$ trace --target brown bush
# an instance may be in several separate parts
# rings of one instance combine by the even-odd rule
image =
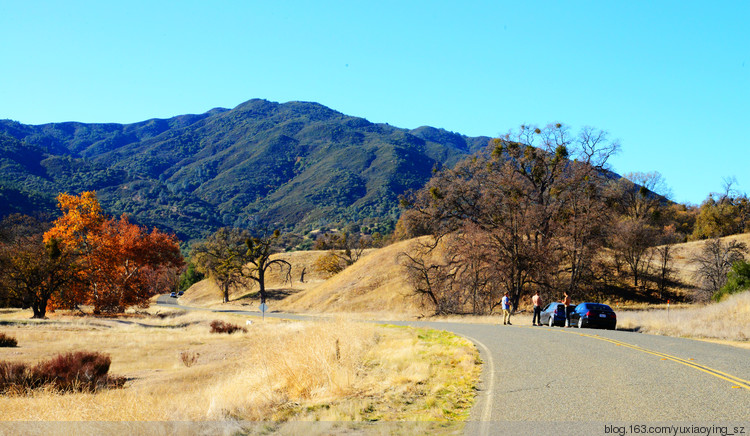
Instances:
[[[101,353],[80,351],[59,355],[47,361],[42,361],[32,368],[19,363],[0,362],[0,393],[23,392],[48,386],[62,392],[92,392],[102,388],[121,387],[125,381],[124,377],[109,376],[108,373],[111,362],[110,357]]]
[[[237,331],[240,331],[246,333],[247,329],[243,327],[233,324],[219,320],[215,320],[210,323],[211,329],[211,333],[226,333],[231,334]]]
[[[3,333],[0,333],[0,347],[16,347],[17,345],[17,340],[14,338]]]
[[[5,393],[23,391],[27,390],[31,384],[31,375],[26,365],[20,363],[0,362],[0,393]]]
[[[198,359],[200,355],[199,353],[190,351],[181,351],[180,356],[181,360],[186,367],[190,367],[197,362]]]

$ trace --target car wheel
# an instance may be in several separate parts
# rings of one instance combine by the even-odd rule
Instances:
[[[549,324],[549,327],[554,327],[554,317],[552,316],[550,316],[548,324]]]
[[[579,317],[578,322],[578,329],[583,328],[583,318],[581,317]]]

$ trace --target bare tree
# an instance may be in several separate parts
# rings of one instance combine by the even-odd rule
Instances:
[[[473,226],[468,226],[460,232],[452,235],[445,242],[446,250],[452,256],[448,265],[451,269],[450,277],[452,281],[451,285],[462,292],[455,299],[461,303],[461,308],[475,314],[490,314],[495,307],[500,305],[502,284],[496,279],[502,275],[497,271],[498,264],[491,256],[493,243],[488,234]]]
[[[633,284],[636,289],[639,285],[639,280],[647,273],[652,253],[651,249],[658,233],[657,229],[649,224],[644,218],[636,219],[625,218],[617,222],[613,227],[611,235],[611,243],[615,254],[623,264],[627,266],[630,274],[633,279]]]
[[[276,230],[270,235],[251,236],[245,239],[245,243],[247,247],[246,255],[248,262],[243,270],[243,275],[259,285],[259,293],[262,304],[266,302],[267,295],[265,285],[265,276],[268,270],[274,266],[278,267],[286,281],[291,282],[291,264],[285,260],[281,259],[271,259],[272,254],[276,253],[280,249],[273,244],[280,238],[280,230]]]
[[[481,285],[485,280],[483,275],[491,271],[494,276],[492,281],[508,291],[513,305],[517,307],[521,296],[533,287],[551,288],[563,262],[571,262],[564,270],[573,277],[571,283],[576,283],[580,276],[577,269],[591,262],[585,259],[594,251],[580,248],[591,243],[595,225],[590,220],[596,216],[592,208],[583,207],[584,199],[594,200],[599,195],[590,189],[612,150],[617,150],[617,145],[607,141],[605,136],[590,129],[576,137],[570,135],[566,127],[558,123],[543,127],[525,126],[493,141],[485,152],[464,160],[453,169],[440,171],[409,203],[412,211],[405,217],[412,222],[404,222],[404,228],[427,229],[438,240],[448,234],[472,235],[472,257],[464,257],[461,271],[475,274],[471,282]],[[460,251],[453,249],[449,258],[462,255]],[[491,262],[492,268],[481,266],[482,262]],[[573,206],[574,199],[579,201],[579,207]],[[474,260],[480,262],[468,269]]]
[[[414,249],[400,254],[407,279],[415,295],[420,297],[430,302],[434,309],[435,314],[453,313],[456,305],[455,296],[453,292],[452,279],[450,272],[450,266],[448,262],[441,262],[436,260],[433,251],[435,246],[430,244],[416,243]]]
[[[659,299],[663,299],[669,283],[672,279],[672,275],[674,271],[672,267],[672,263],[674,256],[679,249],[674,246],[678,238],[673,224],[663,229],[660,239],[661,245],[654,248],[654,252],[657,262],[657,288],[659,292]]]
[[[557,288],[567,289],[570,296],[576,295],[582,286],[591,285],[594,275],[594,264],[596,256],[604,245],[605,241],[606,230],[612,219],[610,211],[607,207],[604,197],[602,178],[593,174],[590,166],[580,164],[574,167],[573,179],[576,183],[571,183],[564,194],[567,198],[563,216],[563,226],[561,250],[562,258],[560,265],[559,274],[562,278]]]
[[[610,189],[611,200],[620,213],[632,219],[652,219],[665,198],[671,197],[671,191],[661,174],[657,172],[631,172],[625,174],[622,178],[613,183]]]
[[[690,260],[697,266],[696,274],[696,278],[701,284],[703,290],[710,294],[714,294],[726,283],[728,274],[735,262],[744,260],[744,255],[749,252],[746,244],[735,240],[725,242],[718,238],[706,241],[702,250]]]

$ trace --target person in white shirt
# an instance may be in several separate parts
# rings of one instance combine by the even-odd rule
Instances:
[[[510,311],[510,302],[507,291],[505,292],[503,297],[501,301],[503,313],[503,320],[504,320],[503,324],[506,325],[512,325],[510,321],[511,312]]]

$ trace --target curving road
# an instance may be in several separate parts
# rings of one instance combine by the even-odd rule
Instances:
[[[486,365],[483,370],[480,393],[467,434],[536,434],[542,432],[556,434],[675,434],[673,426],[681,425],[693,427],[711,425],[729,428],[728,434],[734,434],[734,427],[744,427],[744,434],[750,434],[750,350],[694,340],[650,335],[621,331],[546,327],[426,323],[429,327],[448,330],[467,337],[476,343]],[[707,432],[692,432],[687,434],[707,434]]]
[[[603,434],[743,434],[750,435],[750,350],[700,341],[627,332],[586,329],[428,322],[389,322],[387,324],[408,325],[446,330],[464,336],[476,344],[484,363],[478,398],[466,431],[469,435],[522,434],[588,435]],[[274,313],[265,316],[301,319],[310,319],[306,316]],[[159,304],[175,305],[177,301],[167,296],[159,299]],[[252,316],[261,316],[259,312],[228,310]],[[202,310],[181,306],[185,309]]]

